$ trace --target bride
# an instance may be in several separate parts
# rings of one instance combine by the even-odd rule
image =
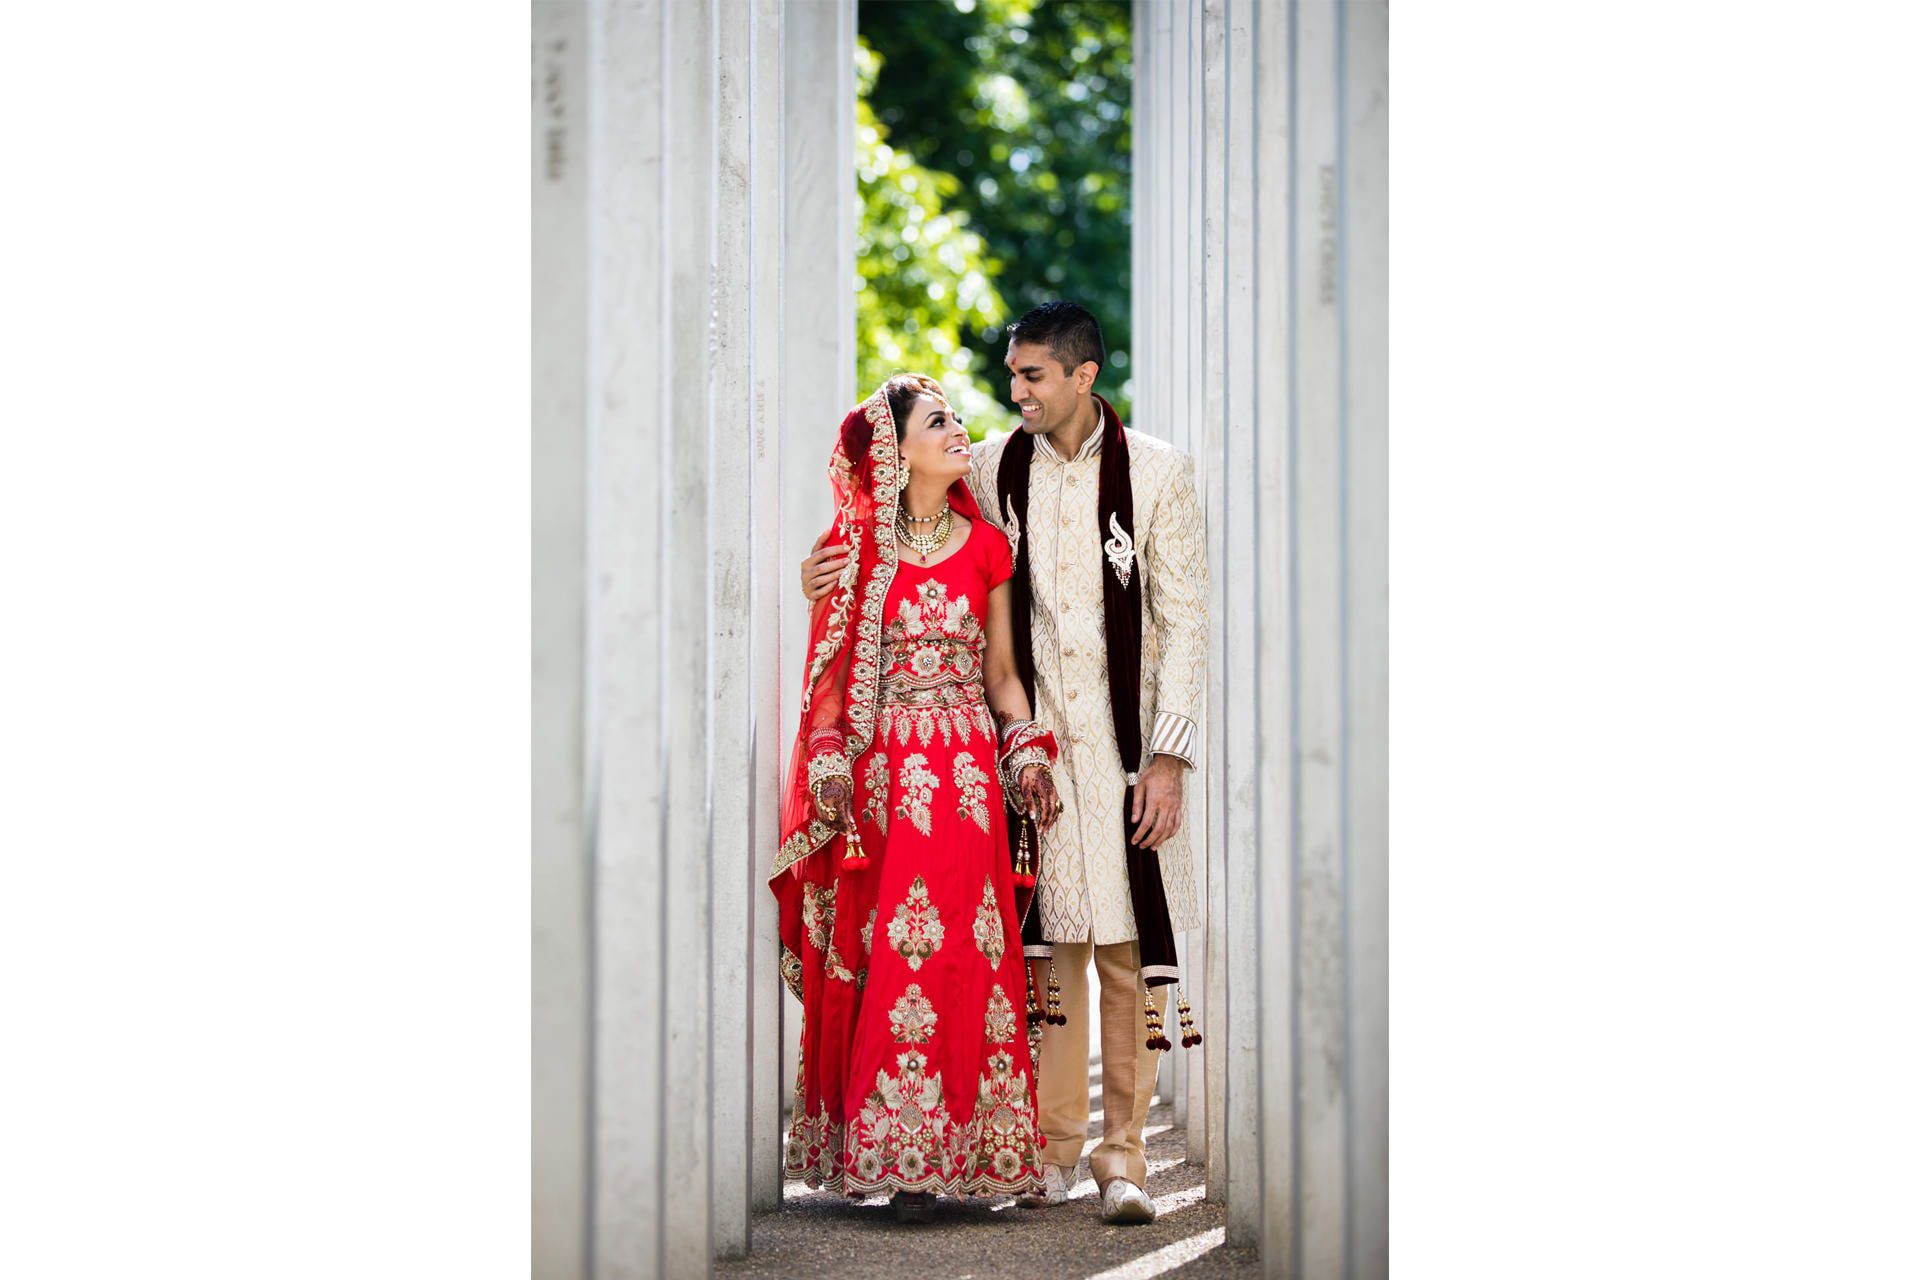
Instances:
[[[1020,940],[1041,830],[1056,821],[1061,807],[1052,783],[1053,738],[1033,722],[1012,651],[1009,540],[980,517],[968,487],[968,437],[936,381],[905,373],[892,378],[844,419],[829,467],[837,512],[832,539],[853,549],[839,583],[813,606],[806,682],[770,886],[778,902],[783,979],[803,1004],[801,1063],[784,1169],[789,1177],[854,1197],[888,1191],[902,1220],[924,1220],[935,1194],[1024,1194],[1041,1186],[1032,1064],[1022,1016],[1038,1021]]]

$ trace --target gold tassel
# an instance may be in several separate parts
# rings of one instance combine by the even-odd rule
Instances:
[[[1196,1029],[1188,999],[1185,997],[1183,987],[1176,987],[1178,1013],[1182,1032],[1182,1047],[1191,1048],[1202,1044],[1202,1036]]]
[[[1061,1009],[1061,990],[1051,962],[1049,966],[1046,1023],[1050,1025],[1065,1026],[1068,1021]]]
[[[1148,1035],[1145,1046],[1148,1050],[1167,1051],[1172,1048],[1171,1042],[1165,1038],[1162,1015],[1152,999],[1152,990],[1149,986],[1145,991],[1146,1018]]]
[[[857,870],[866,868],[871,862],[864,850],[856,825],[851,825],[845,834],[845,852],[842,864],[843,870]]]

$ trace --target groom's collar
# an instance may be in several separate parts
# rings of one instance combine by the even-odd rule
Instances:
[[[1095,430],[1083,444],[1072,461],[1081,461],[1094,456],[1100,451],[1104,434],[1104,430]],[[1054,446],[1050,435],[1037,435],[1035,447],[1056,461],[1064,461]]]

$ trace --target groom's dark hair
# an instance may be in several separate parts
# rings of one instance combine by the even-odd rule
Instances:
[[[1104,368],[1106,351],[1098,322],[1088,309],[1072,301],[1058,300],[1033,307],[1007,329],[1008,342],[1045,343],[1053,357],[1070,376],[1083,362],[1091,361]]]

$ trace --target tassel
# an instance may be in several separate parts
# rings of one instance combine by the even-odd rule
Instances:
[[[1057,977],[1050,963],[1048,981],[1047,1009],[1045,1021],[1048,1025],[1066,1026],[1068,1021],[1061,1009],[1061,992]]]
[[[1182,1033],[1182,1048],[1191,1048],[1202,1044],[1202,1037],[1195,1027],[1189,1002],[1184,995],[1183,988],[1177,987],[1177,1007]]]
[[[1026,1022],[1031,1027],[1036,1026],[1043,1021],[1043,1015],[1037,997],[1033,981],[1031,965],[1027,965],[1027,991]]]
[[[845,853],[842,864],[842,869],[847,871],[860,870],[869,866],[870,860],[866,854],[858,833],[857,826],[853,826],[845,834]]]
[[[1148,1034],[1145,1046],[1150,1051],[1170,1051],[1172,1044],[1164,1035],[1164,1027],[1161,1013],[1152,1000],[1151,988],[1146,988],[1146,1018]]]
[[[1033,863],[1029,836],[1031,823],[1022,817],[1019,821],[1019,840],[1015,858],[1013,879],[1018,887],[1033,888],[1037,882],[1033,869]]]

